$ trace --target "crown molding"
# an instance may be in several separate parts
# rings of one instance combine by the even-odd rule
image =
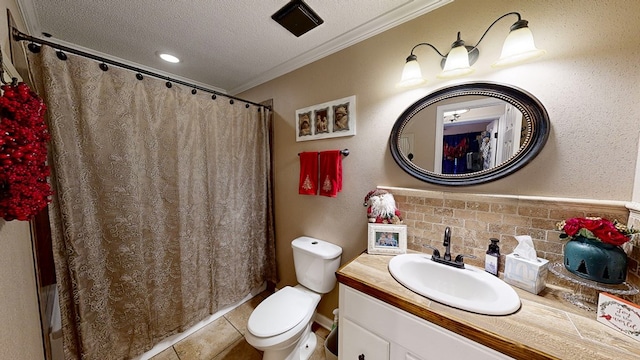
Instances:
[[[370,21],[346,33],[340,35],[311,50],[281,64],[276,66],[245,83],[232,89],[222,89],[164,72],[90,49],[55,39],[57,43],[89,53],[163,75],[169,77],[223,93],[233,95],[237,94],[276,78],[374,36],[403,23],[425,14],[454,1],[455,0],[407,0],[405,3]],[[34,5],[33,0],[16,0],[26,26],[28,35],[39,36],[42,31]]]
[[[271,80],[330,55],[383,32],[403,23],[425,14],[454,1],[455,0],[440,0],[422,1],[412,0],[360,26],[353,30],[338,36],[315,48],[275,67],[263,73],[257,77],[235,88],[229,90],[229,94],[237,94],[247,90]]]

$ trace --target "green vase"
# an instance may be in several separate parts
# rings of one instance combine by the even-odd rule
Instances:
[[[580,277],[602,283],[611,284],[621,284],[626,280],[627,268],[627,255],[621,247],[610,244],[604,243],[598,240],[591,239],[580,236],[577,236],[564,245],[564,265],[567,270]]]

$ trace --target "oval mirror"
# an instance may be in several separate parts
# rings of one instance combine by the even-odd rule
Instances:
[[[451,186],[480,184],[504,177],[520,169],[529,162],[541,151],[549,136],[550,124],[546,110],[539,100],[523,90],[510,86],[493,83],[466,83],[440,89],[415,102],[400,115],[393,127],[390,137],[390,151],[397,164],[407,173],[421,180],[431,183]]]

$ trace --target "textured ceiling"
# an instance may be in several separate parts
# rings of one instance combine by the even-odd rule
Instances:
[[[219,91],[234,94],[265,82],[432,10],[453,0],[306,0],[307,4],[323,19],[325,23],[297,38],[271,19],[271,15],[286,4],[287,0],[18,0],[30,34],[41,38],[43,31],[52,35],[51,41],[77,48],[146,69],[150,69]],[[178,56],[182,61],[177,64],[166,63],[157,57],[157,52],[167,52]]]

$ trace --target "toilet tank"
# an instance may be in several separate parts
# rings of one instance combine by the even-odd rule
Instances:
[[[342,248],[334,244],[321,240],[305,236],[297,238],[292,241],[293,255],[296,274],[298,283],[311,290],[321,294],[328,293],[334,288],[336,281],[335,273],[339,267],[341,258]]]

